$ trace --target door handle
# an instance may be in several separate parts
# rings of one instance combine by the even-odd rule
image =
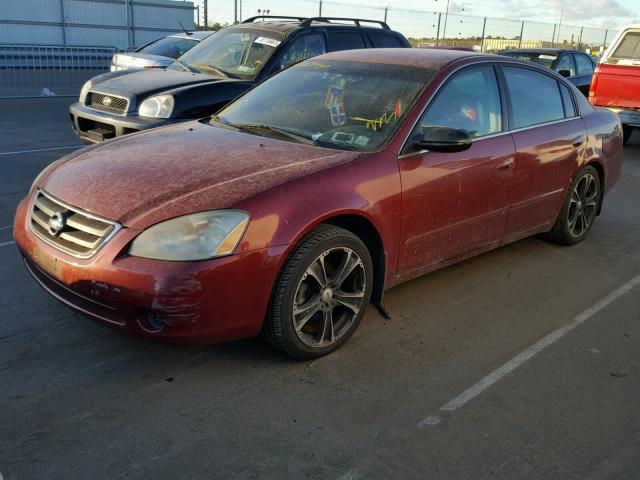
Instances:
[[[507,170],[508,169],[512,167],[514,163],[514,159],[515,158],[511,157],[504,161],[499,164],[496,168],[496,170],[501,171]]]
[[[572,145],[574,148],[578,148],[579,147],[583,144],[584,140],[584,136],[580,136],[575,138],[572,140]]]

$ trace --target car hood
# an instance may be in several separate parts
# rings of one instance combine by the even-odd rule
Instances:
[[[257,136],[213,126],[196,121],[168,127],[163,127],[89,147],[65,157],[52,165],[37,184],[52,195],[70,204],[101,216],[118,221],[127,227],[142,228],[164,220],[193,212],[231,207],[260,192],[292,180],[355,159],[359,153],[328,149]]]
[[[229,79],[219,76],[201,73],[193,73],[181,70],[165,69],[147,69],[143,70],[135,71],[103,80],[95,84],[91,90],[106,93],[129,96],[138,96],[145,97],[160,92],[180,87],[198,84],[215,82]]]
[[[127,66],[132,68],[153,65],[158,62],[164,65],[168,65],[174,61],[174,59],[169,57],[160,55],[143,53],[142,51],[138,53],[120,53],[114,55],[114,60],[117,65],[122,66]]]

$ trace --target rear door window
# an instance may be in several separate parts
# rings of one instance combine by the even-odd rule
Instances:
[[[363,36],[359,33],[351,32],[329,32],[329,43],[330,51],[335,51],[355,49],[361,49],[365,48],[365,44]]]
[[[576,69],[574,61],[572,55],[566,54],[561,56],[555,68],[555,70],[559,72],[563,70],[569,71],[571,76],[576,76]]]
[[[625,35],[611,55],[610,58],[620,60],[640,60],[640,31],[629,31]]]
[[[584,75],[592,75],[594,70],[593,64],[589,58],[585,55],[579,54],[574,54],[575,59],[577,68],[577,75],[581,76]]]
[[[148,54],[152,54],[164,56],[176,59],[181,56],[199,42],[191,39],[172,37],[166,37],[142,48],[140,51]]]
[[[391,48],[406,47],[398,38],[393,35],[387,33],[379,32],[370,32],[369,36],[375,48]]]
[[[549,76],[531,69],[515,67],[504,67],[503,69],[511,101],[513,117],[513,124],[512,128],[517,129],[559,120],[565,119],[564,107],[557,81]]]

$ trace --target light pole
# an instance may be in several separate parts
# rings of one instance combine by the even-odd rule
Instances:
[[[442,39],[443,41],[443,47],[446,43],[446,31],[448,15],[450,3],[450,0],[447,0],[447,3],[445,13],[445,19],[444,23]]]

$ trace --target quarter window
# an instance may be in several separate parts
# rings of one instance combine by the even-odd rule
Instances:
[[[431,103],[423,116],[419,125],[423,131],[430,127],[446,127],[465,130],[473,137],[480,137],[502,131],[502,117],[501,104],[497,81],[493,67],[487,66],[462,71],[454,76],[440,91]]]
[[[375,48],[391,48],[406,47],[398,38],[391,34],[380,32],[370,32],[369,36]]]
[[[297,38],[288,49],[283,56],[280,63],[280,68],[282,68],[301,61],[327,52],[324,37],[322,34],[308,34]]]
[[[335,51],[365,48],[364,40],[361,34],[348,32],[331,32],[329,35],[331,51]]]
[[[510,96],[513,114],[513,128],[521,128],[553,121],[564,119],[564,112],[563,103],[557,81],[549,76],[526,68],[504,67],[504,73]]]
[[[577,67],[577,75],[592,75],[594,70],[593,64],[589,58],[584,55],[575,55],[575,59]]]
[[[560,72],[561,70],[565,70],[570,72],[570,76],[576,76],[576,70],[572,55],[563,55],[559,60],[555,68],[556,71]]]
[[[565,116],[567,118],[575,117],[576,115],[575,107],[572,98],[572,96],[567,86],[563,84],[560,84],[560,87],[563,104],[564,104]]]

